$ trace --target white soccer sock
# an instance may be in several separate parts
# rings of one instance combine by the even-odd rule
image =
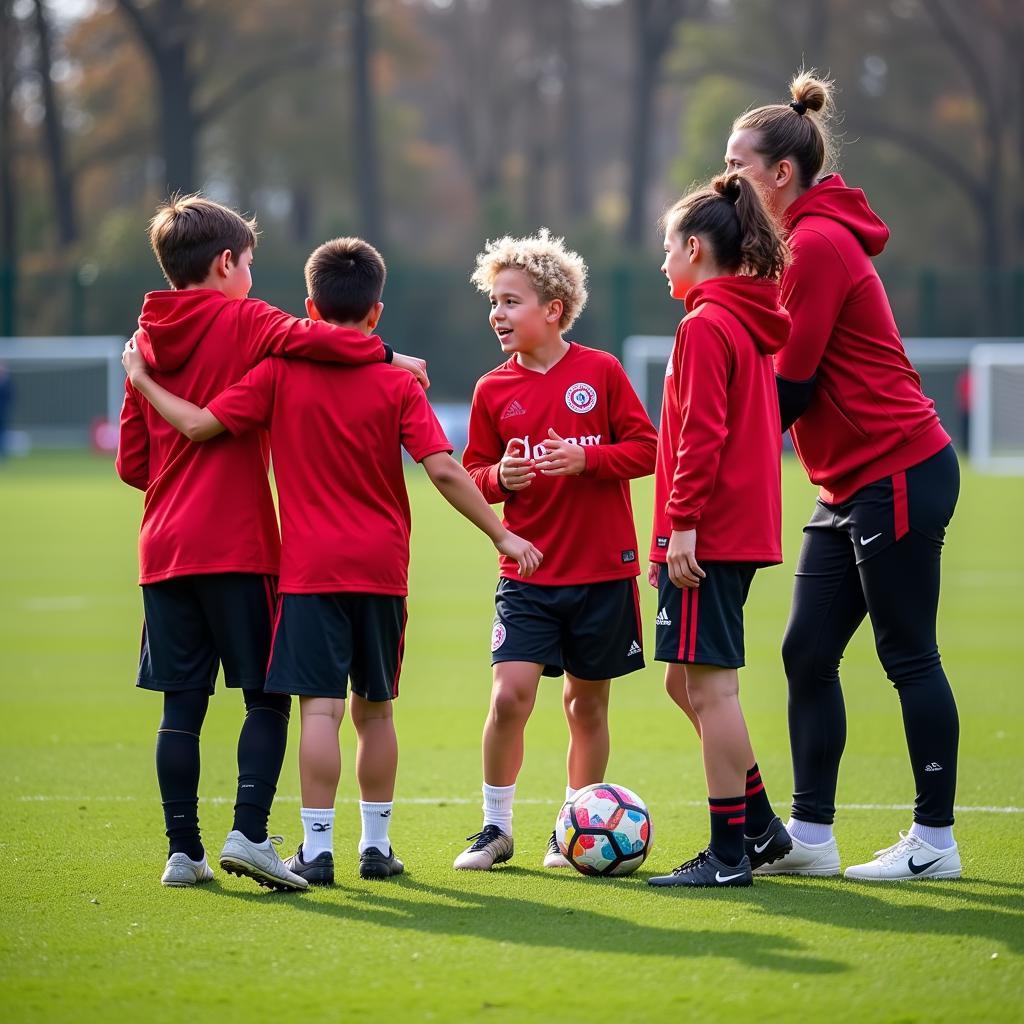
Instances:
[[[496,825],[507,835],[512,835],[512,809],[516,785],[502,787],[492,786],[484,783],[482,787],[483,796],[484,826]]]
[[[389,854],[391,850],[388,832],[391,819],[393,802],[368,802],[360,801],[360,809],[362,824],[362,832],[358,848],[360,855],[371,847],[375,847],[385,856]]]
[[[806,845],[820,845],[828,842],[833,838],[832,825],[806,822],[791,818],[785,827],[791,837]]]
[[[335,812],[334,808],[307,808],[303,807],[299,810],[304,830],[304,837],[302,847],[302,857],[307,863],[323,852],[333,853],[333,831]]]
[[[565,791],[565,801],[568,802],[574,798],[578,791],[579,790],[571,786],[567,785]]]
[[[938,850],[948,849],[955,845],[951,826],[945,827],[930,827],[914,822],[910,829],[910,833]]]

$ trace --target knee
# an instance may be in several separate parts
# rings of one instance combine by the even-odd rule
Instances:
[[[694,713],[698,716],[722,702],[735,700],[738,696],[738,680],[734,672],[730,679],[717,674],[714,679],[703,677],[703,672],[689,671],[686,678],[686,697]]]
[[[255,710],[267,710],[281,715],[285,720],[289,720],[291,705],[291,698],[289,694],[272,693],[261,690],[243,690],[243,697],[247,714]]]
[[[591,693],[587,694],[573,693],[566,694],[563,701],[566,716],[571,725],[586,729],[598,729],[607,724],[607,703],[602,694]]]
[[[354,695],[351,702],[351,716],[354,727],[358,730],[366,725],[384,721],[391,721],[393,717],[393,706],[391,700],[377,701],[364,700]]]
[[[491,709],[491,717],[496,724],[503,725],[525,722],[529,715],[531,704],[527,694],[513,687],[499,686],[492,692]]]
[[[805,631],[787,630],[782,643],[782,658],[785,672],[790,690],[793,691],[824,682],[839,684],[839,658],[823,658],[820,653],[817,638],[808,635]]]
[[[948,686],[941,664],[941,660],[937,647],[926,648],[919,650],[904,650],[894,651],[878,646],[876,650],[887,677],[897,690],[916,685],[927,685],[940,676],[943,684]]]

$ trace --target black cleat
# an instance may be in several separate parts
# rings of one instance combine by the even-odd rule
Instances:
[[[793,842],[780,818],[776,816],[762,834],[755,838],[744,836],[745,852],[753,870],[781,859],[793,850]]]
[[[649,877],[648,884],[658,887],[680,886],[687,887],[709,887],[714,888],[748,886],[752,884],[752,872],[749,859],[745,855],[738,865],[731,866],[724,863],[715,856],[709,848],[673,870],[669,875]]]
[[[306,880],[309,884],[323,886],[330,886],[334,884],[334,868],[333,853],[326,851],[322,852],[309,862],[304,861],[302,855],[303,848],[301,843],[295,855],[284,862],[290,871]]]
[[[382,880],[403,873],[405,865],[395,856],[393,848],[389,848],[389,853],[385,855],[375,847],[368,847],[360,856],[359,873],[361,878],[365,880]]]

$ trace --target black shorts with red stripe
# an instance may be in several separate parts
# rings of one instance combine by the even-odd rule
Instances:
[[[405,597],[364,593],[288,594],[281,595],[266,683],[266,691],[302,696],[346,699],[349,683],[353,692],[371,703],[397,699],[403,655],[407,610]]]
[[[660,564],[658,583],[659,602],[655,626],[655,660],[669,663],[702,664],[727,668],[738,668],[745,665],[743,607],[758,565],[746,562],[701,562],[706,575],[698,588],[680,589],[671,582],[666,564]]]
[[[577,585],[557,586],[538,585],[505,578],[500,579],[495,598],[496,612],[492,628],[491,665],[504,662],[528,662],[541,664],[545,676],[559,676],[566,672],[580,679],[597,681],[619,677],[644,668],[642,626],[636,577]]]
[[[142,586],[144,619],[137,685],[142,688],[164,692],[200,689],[213,693],[219,668],[223,666],[226,686],[249,689],[263,688],[277,603],[276,577],[247,573],[225,573],[183,576]]]

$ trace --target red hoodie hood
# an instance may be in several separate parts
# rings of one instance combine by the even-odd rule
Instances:
[[[161,372],[172,372],[181,367],[230,300],[214,289],[182,289],[150,292],[146,294],[139,320],[140,332],[135,336],[137,344],[148,364]],[[221,302],[211,301],[211,296],[219,297]]]
[[[688,314],[706,301],[722,307],[738,319],[762,353],[773,354],[781,349],[789,338],[791,323],[789,315],[781,305],[778,283],[759,278],[737,275],[708,279],[690,288],[685,297],[685,306]]]
[[[800,196],[785,212],[785,220],[789,229],[793,230],[801,218],[809,216],[819,216],[831,219],[841,224],[855,236],[869,257],[873,257],[882,252],[889,238],[889,230],[885,224],[870,207],[862,189],[847,187],[839,174],[833,174],[826,177]]]

